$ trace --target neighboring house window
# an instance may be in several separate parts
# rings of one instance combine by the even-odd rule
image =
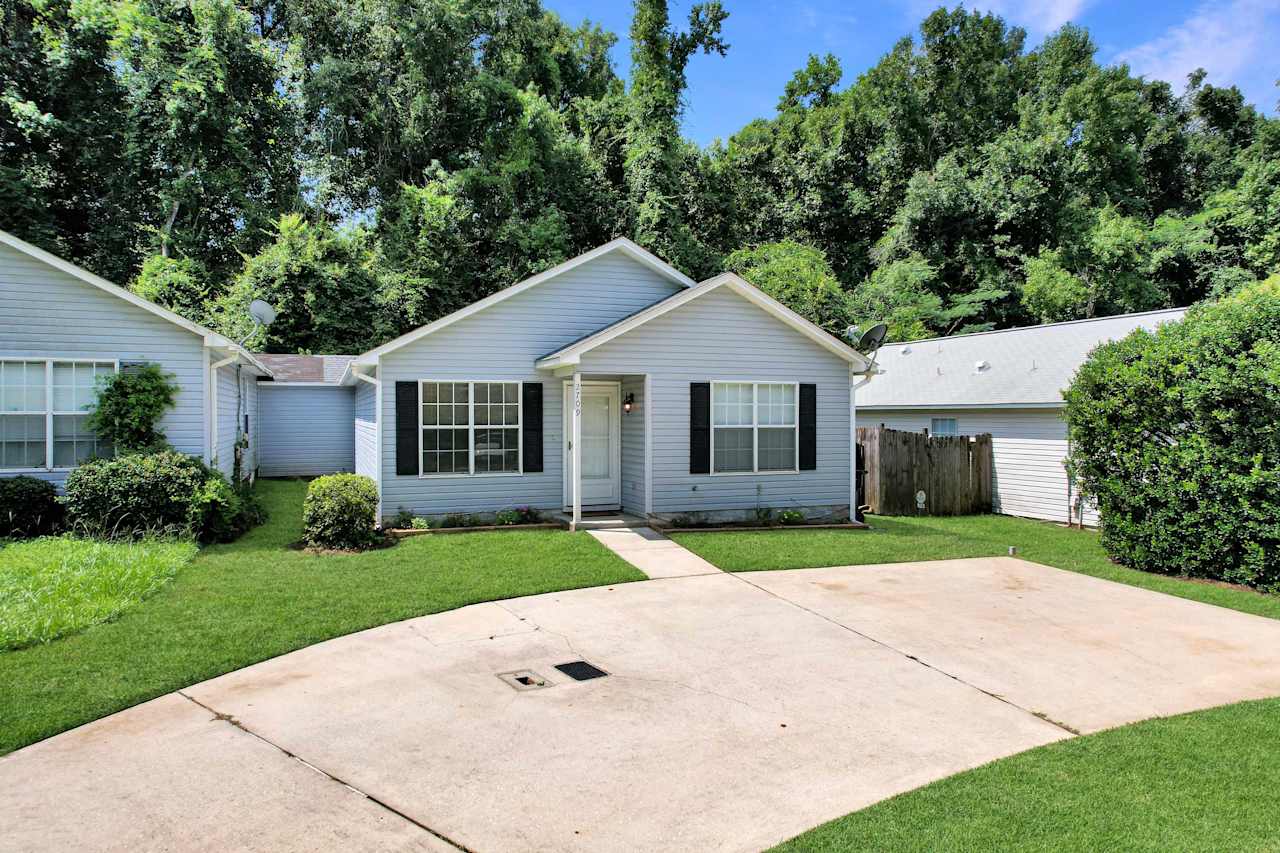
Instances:
[[[0,360],[0,469],[23,469],[38,468],[69,469],[91,458],[110,456],[114,450],[108,443],[99,440],[87,427],[88,412],[96,398],[98,377],[116,373],[115,362],[69,361],[48,359]]]
[[[953,418],[931,418],[931,434],[935,436],[959,436],[957,419]]]
[[[797,385],[790,383],[762,383],[731,382],[712,384],[712,473],[734,473],[780,471],[793,471],[797,469]]]
[[[421,382],[421,475],[504,474],[521,473],[521,425],[520,382]]]

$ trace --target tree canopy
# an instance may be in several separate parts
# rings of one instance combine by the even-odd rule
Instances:
[[[696,4],[683,24],[672,23],[666,0],[634,0],[630,81],[621,80],[608,56],[618,37],[590,22],[568,23],[533,0],[13,0],[0,7],[0,227],[229,334],[247,333],[242,308],[253,297],[276,302],[281,318],[259,345],[285,351],[363,350],[619,235],[628,235],[697,279],[732,268],[829,330],[886,320],[895,338],[942,334],[1187,304],[1225,294],[1280,269],[1280,123],[1249,106],[1237,88],[1208,85],[1199,71],[1180,89],[1099,63],[1088,32],[1068,24],[1036,45],[996,15],[942,7],[853,80],[832,55],[813,55],[779,94],[776,112],[703,149],[679,135],[689,62],[711,62],[731,49],[721,30],[732,9],[717,0]]]

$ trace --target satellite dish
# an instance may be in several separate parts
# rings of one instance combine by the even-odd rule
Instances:
[[[887,324],[881,323],[875,325],[862,335],[858,342],[856,349],[862,354],[873,353],[878,350],[883,343],[887,335],[888,329]]]
[[[249,306],[249,313],[256,322],[264,326],[270,325],[276,317],[276,310],[268,303],[259,299],[254,299]]]

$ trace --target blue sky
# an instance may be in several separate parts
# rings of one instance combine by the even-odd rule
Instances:
[[[901,37],[911,33],[937,4],[918,0],[888,0],[857,3],[819,0],[785,3],[762,0],[722,0],[730,15],[723,34],[731,46],[727,57],[697,55],[690,63],[684,133],[704,146],[717,137],[726,138],[753,118],[771,116],[786,80],[805,63],[809,53],[835,53],[844,68],[846,84],[877,61]],[[1098,58],[1104,63],[1127,62],[1138,74],[1171,81],[1180,92],[1187,73],[1200,66],[1208,69],[1210,83],[1239,85],[1248,99],[1273,116],[1280,96],[1280,0],[1181,0],[1134,2],[1111,0],[992,0],[967,6],[997,12],[1010,22],[1028,29],[1030,46],[1068,20],[1087,27],[1099,48]],[[628,0],[543,0],[546,4],[574,25],[587,17],[621,36],[613,55],[617,68],[625,77],[629,64],[628,32],[632,7]],[[672,21],[685,22],[691,2],[673,0]]]

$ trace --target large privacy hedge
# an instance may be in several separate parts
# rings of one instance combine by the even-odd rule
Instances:
[[[1103,543],[1111,557],[1126,565],[1155,572],[1224,580],[1280,592],[1280,275],[1221,300],[1193,309],[1182,322],[1164,325],[1155,333],[1141,331],[1097,349],[1081,369],[1066,395],[1071,450],[1069,463],[1083,494],[1096,500],[1101,513]]]

